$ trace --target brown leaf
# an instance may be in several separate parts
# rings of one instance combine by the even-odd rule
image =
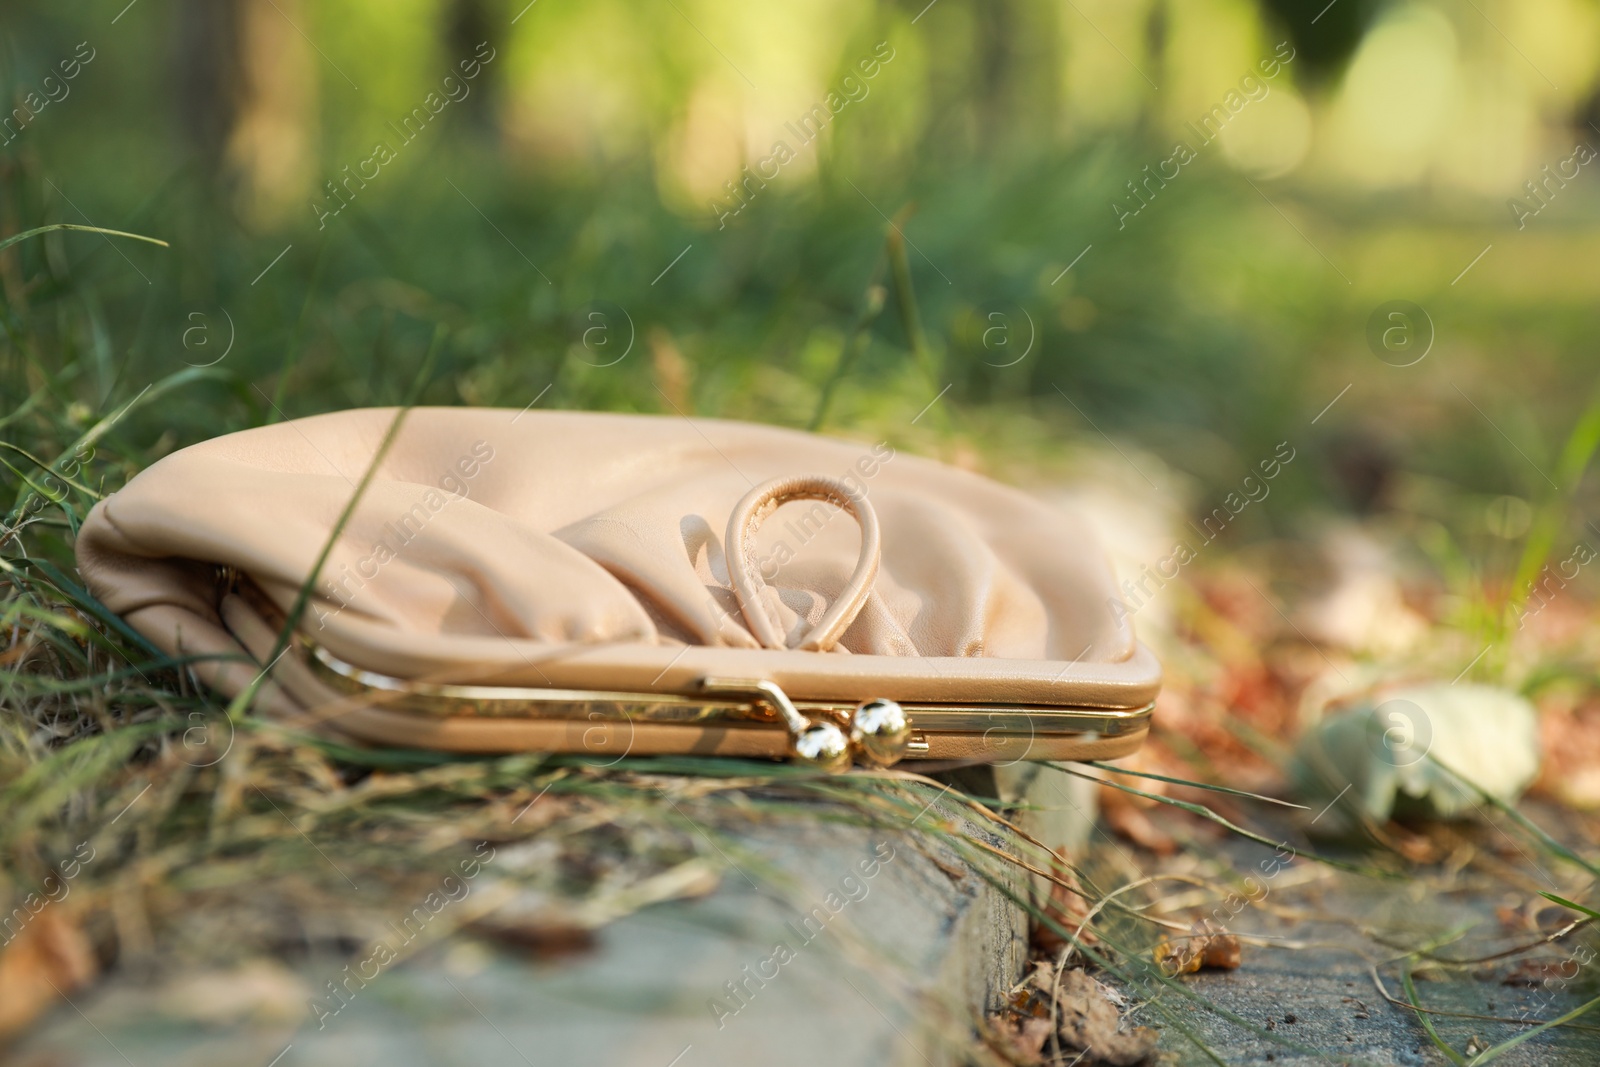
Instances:
[[[1044,1046],[1051,1032],[1051,1023],[1048,1017],[1035,1017],[1010,1013],[992,1013],[989,1017],[1001,1053],[1012,1063],[1031,1066],[1042,1063]]]
[[[1219,927],[1206,941],[1202,956],[1202,966],[1215,969],[1237,969],[1241,964],[1241,944],[1236,936]]]
[[[49,1008],[58,997],[69,995],[93,979],[97,966],[89,941],[65,910],[46,901],[0,950],[0,1039],[16,1034]],[[27,907],[23,905],[16,909],[28,915]]]
[[[1163,938],[1153,951],[1154,961],[1169,976],[1199,971],[1202,967],[1236,970],[1241,964],[1241,946],[1238,938],[1221,925],[1210,920],[1203,920],[1193,924],[1190,934],[1172,938]]]
[[[1154,961],[1163,974],[1169,977],[1198,971],[1202,964],[1204,954],[1202,941],[1188,935],[1184,935],[1174,939],[1163,937],[1153,950]]]
[[[1121,1017],[1106,988],[1082,970],[1069,970],[1061,974],[1056,1006],[1059,1022],[1059,1037],[1063,1044],[1086,1052],[1086,1061],[1106,1064],[1112,1067],[1132,1067],[1149,1059],[1155,1051],[1157,1035],[1150,1028],[1138,1027],[1127,1030],[1120,1029]]]

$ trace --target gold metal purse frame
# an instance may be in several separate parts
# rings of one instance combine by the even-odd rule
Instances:
[[[878,698],[856,704],[791,699],[776,682],[759,678],[702,677],[695,693],[647,693],[439,683],[401,679],[352,665],[298,633],[285,663],[274,668],[273,680],[340,732],[366,743],[463,752],[545,751],[619,758],[628,755],[707,755],[786,759],[828,771],[842,771],[856,761],[885,768],[905,759],[1012,763],[1027,760],[1112,759],[1135,752],[1146,737],[1154,704],[1136,708],[907,703]],[[218,567],[218,611],[240,644],[264,659],[285,617],[266,595],[233,567]],[[229,599],[247,611],[228,609]]]
[[[349,665],[319,646],[308,646],[304,660],[318,680],[342,695],[364,705],[365,723],[339,722],[344,730],[433,747],[498,750],[522,748],[621,756],[628,754],[709,754],[790,759],[828,770],[842,770],[855,761],[886,767],[902,759],[1001,761],[1112,758],[1135,751],[1147,732],[1153,704],[1134,709],[992,705],[905,704],[875,698],[856,705],[822,701],[794,701],[771,680],[705,677],[694,695],[420,683],[399,679]]]

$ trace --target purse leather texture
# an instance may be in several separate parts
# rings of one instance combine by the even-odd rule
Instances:
[[[398,678],[434,682],[614,691],[691,693],[706,675],[769,679],[798,699],[1136,708],[1152,702],[1161,682],[1158,662],[1136,640],[1109,567],[1083,522],[1012,487],[878,444],[856,444],[773,427],[712,419],[553,411],[423,408],[409,410],[327,557],[298,631],[349,664]],[[260,670],[224,616],[216,568],[232,566],[286,614],[397,416],[397,409],[361,409],[262,426],[193,445],[158,461],[90,511],[77,540],[78,567],[91,593],[167,653],[212,656],[194,669],[209,685],[237,694]],[[261,696],[268,708],[303,709],[309,701],[269,682]]]

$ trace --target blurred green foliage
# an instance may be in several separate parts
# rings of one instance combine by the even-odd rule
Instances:
[[[401,398],[440,323],[448,330],[424,402],[688,412],[810,426],[831,380],[824,430],[882,434],[1010,471],[1042,468],[1105,435],[1157,454],[1209,500],[1285,439],[1313,458],[1241,527],[1259,536],[1311,506],[1418,512],[1491,542],[1480,513],[1494,498],[1555,499],[1547,472],[1590,395],[1595,200],[1585,171],[1519,230],[1506,202],[1585,137],[1598,48],[1593,4],[1345,3],[1315,18],[1317,5],[1236,0],[845,5],[825,0],[775,9],[710,0],[576,5],[489,0],[222,0],[65,10],[41,0],[17,0],[6,13],[0,83],[21,108],[85,41],[95,57],[0,150],[0,233],[65,221],[136,231],[171,241],[167,250],[67,232],[20,244],[0,256],[4,300],[3,407],[39,400],[5,429],[50,459],[80,427],[170,373],[215,361],[216,374],[131,414],[118,429],[129,470],[177,445],[254,423]],[[1132,219],[1112,207],[1281,42],[1297,57],[1172,181],[1141,185],[1150,202]],[[1425,307],[1437,336],[1421,363],[1392,367],[1367,349],[1367,317],[1395,298]],[[748,181],[781,139],[794,153],[774,179]],[[814,141],[794,136],[808,113],[829,120]],[[417,107],[427,126],[410,141],[399,126]],[[894,55],[867,78],[862,63],[881,45]]]

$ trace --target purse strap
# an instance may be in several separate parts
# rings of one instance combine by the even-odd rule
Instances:
[[[833,648],[869,600],[880,563],[881,537],[877,516],[865,496],[836,478],[822,475],[800,475],[775,478],[752,488],[732,510],[726,533],[726,556],[733,588],[745,620],[755,638],[768,649],[786,649],[785,636],[763,604],[762,593],[766,587],[755,556],[754,535],[762,522],[782,505],[800,500],[816,500],[834,505],[856,520],[861,530],[861,552],[845,590],[797,646],[803,651],[827,651]]]

